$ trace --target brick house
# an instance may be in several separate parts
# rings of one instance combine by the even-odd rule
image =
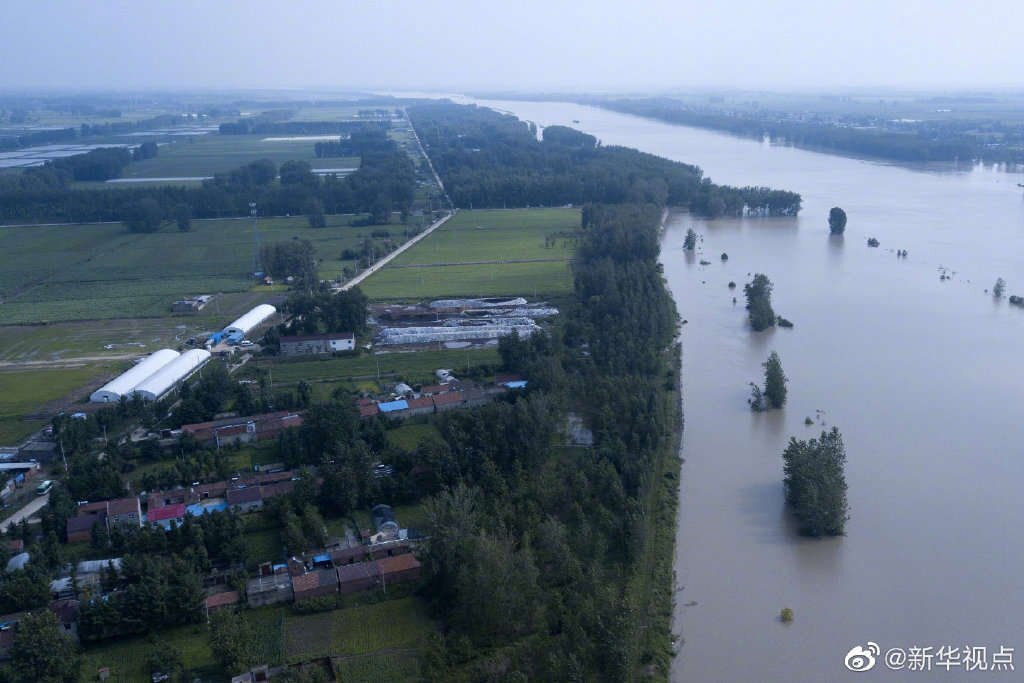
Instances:
[[[338,577],[337,570],[332,568],[313,571],[297,576],[292,576],[292,583],[295,601],[331,595],[338,593]]]

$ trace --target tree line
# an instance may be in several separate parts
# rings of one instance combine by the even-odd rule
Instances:
[[[257,160],[203,182],[201,187],[170,186],[106,189],[81,189],[70,186],[73,180],[86,178],[67,167],[85,162],[53,162],[15,174],[0,175],[0,219],[82,222],[136,220],[139,231],[157,230],[162,221],[175,216],[177,207],[185,205],[193,218],[214,218],[249,215],[249,202],[256,201],[262,214],[270,215],[301,214],[308,212],[316,201],[322,211],[329,213],[368,213],[373,223],[388,223],[393,212],[408,213],[415,198],[416,173],[412,161],[401,151],[365,154],[358,170],[344,177],[329,175],[323,178],[313,174],[307,161],[288,161],[279,166],[269,159]],[[104,164],[130,162],[130,152],[113,150],[109,155],[104,149],[102,157]],[[83,156],[98,159],[93,152]],[[87,168],[96,166],[89,160]]]
[[[480,107],[437,103],[410,107],[409,116],[455,204],[463,208],[483,208],[577,204],[592,202],[670,205],[687,207],[696,213],[712,216],[752,213],[768,215],[796,215],[802,202],[797,193],[758,187],[735,188],[713,184],[698,167],[671,161],[629,148],[598,145],[593,137],[562,127],[546,128],[543,140],[537,140],[535,128],[517,118]]]

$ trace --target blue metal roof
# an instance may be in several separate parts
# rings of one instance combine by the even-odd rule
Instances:
[[[408,409],[408,402],[405,400],[397,400],[389,402],[379,403],[378,407],[381,412],[395,412],[395,411]]]
[[[313,557],[313,562],[316,563],[326,562],[330,562],[330,556],[327,554],[320,554],[322,555],[317,555]]]
[[[526,380],[518,380],[514,381],[506,382],[505,386],[510,389],[518,389],[525,388],[528,383]]]

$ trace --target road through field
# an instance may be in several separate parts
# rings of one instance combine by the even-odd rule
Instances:
[[[338,288],[337,291],[345,291],[357,285],[389,263],[393,259],[426,237],[450,219],[456,212],[451,212],[432,224],[422,232],[415,236],[392,252],[370,266],[361,273]]]

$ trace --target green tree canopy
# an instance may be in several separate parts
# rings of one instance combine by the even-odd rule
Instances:
[[[787,503],[791,506],[799,524],[801,533],[811,536],[842,535],[848,518],[847,483],[845,477],[846,454],[842,438],[837,428],[833,427],[830,432],[822,432],[819,439],[799,440],[792,438],[783,455],[785,476],[784,483]]]

